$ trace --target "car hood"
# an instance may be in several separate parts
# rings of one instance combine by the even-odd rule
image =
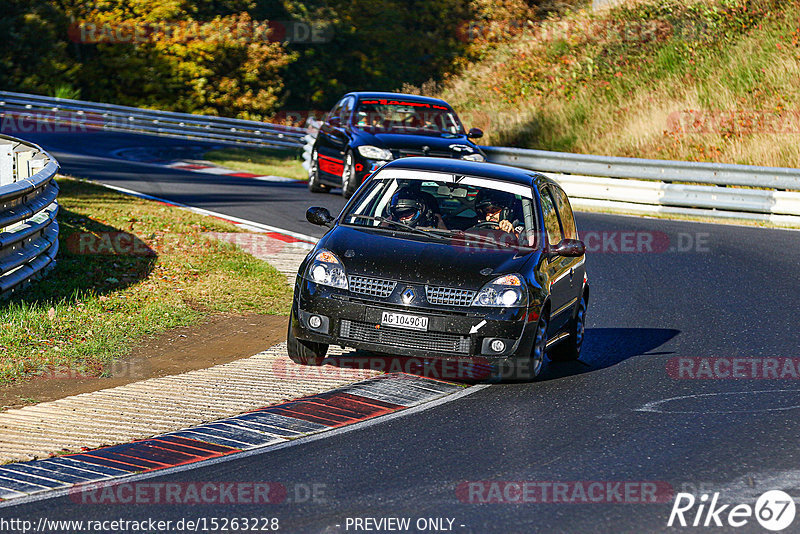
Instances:
[[[451,287],[478,289],[497,276],[521,271],[524,264],[530,257],[530,252],[507,248],[497,249],[466,247],[446,241],[431,241],[424,237],[417,238],[399,234],[394,235],[388,232],[366,230],[338,225],[321,240],[320,246],[336,254],[344,264],[348,274],[366,275],[412,283],[439,285]]]
[[[362,130],[365,144],[374,144],[387,149],[419,149],[423,146],[429,146],[432,151],[451,151],[450,146],[455,144],[468,146],[477,151],[476,147],[465,135],[461,135],[452,137],[442,137],[438,135],[401,134],[397,133],[372,133]]]

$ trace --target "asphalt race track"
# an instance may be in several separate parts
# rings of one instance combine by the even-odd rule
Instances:
[[[678,374],[678,358],[753,358],[759,365],[767,359],[796,357],[800,342],[797,309],[800,232],[581,213],[577,223],[590,249],[586,259],[591,289],[587,337],[581,362],[557,365],[544,382],[492,385],[453,402],[295,446],[151,479],[147,482],[273,482],[285,485],[290,502],[267,505],[76,505],[76,495],[0,509],[0,516],[59,519],[171,519],[211,517],[277,517],[284,532],[355,532],[347,518],[385,517],[450,518],[455,532],[665,532],[673,500],[670,496],[662,504],[620,503],[473,503],[456,489],[471,481],[603,482],[607,481],[650,482],[693,493],[721,491],[730,503],[749,502],[768,489],[781,489],[800,496],[799,439],[800,382],[791,373],[765,379],[731,378],[718,371],[711,379],[694,380]],[[321,204],[336,212],[344,205],[339,195],[310,194],[304,186],[186,173],[110,158],[111,150],[127,147],[186,145],[184,141],[121,134],[72,136],[40,134],[28,136],[56,155],[63,172],[315,236],[322,232],[304,221],[305,207]],[[736,532],[763,531],[754,520]],[[304,498],[314,484],[321,492],[316,499]],[[656,244],[624,252],[632,242]]]

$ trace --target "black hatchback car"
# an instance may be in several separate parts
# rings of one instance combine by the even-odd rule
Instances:
[[[444,101],[439,99],[395,93],[356,92],[345,95],[333,108],[322,125],[312,150],[309,171],[309,189],[313,192],[327,191],[334,187],[341,187],[344,197],[349,198],[367,177],[388,161],[409,156],[423,156],[461,159],[481,162],[486,160],[485,154],[470,140],[482,137],[484,133],[475,127],[466,133],[454,110]]]
[[[432,158],[408,158],[388,163],[366,181],[335,220],[325,208],[309,208],[308,221],[331,228],[304,260],[297,275],[287,341],[289,357],[298,364],[321,365],[331,344],[382,354],[429,359],[475,360],[489,364],[497,376],[532,379],[540,376],[550,361],[580,357],[589,292],[585,268],[585,246],[579,239],[568,197],[555,182],[540,174],[495,164]]]

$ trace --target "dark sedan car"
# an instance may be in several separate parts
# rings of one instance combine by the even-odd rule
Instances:
[[[310,222],[331,227],[301,265],[296,281],[288,335],[288,355],[299,364],[321,364],[331,344],[387,354],[426,359],[481,360],[506,377],[533,379],[540,375],[552,359],[577,359],[581,349],[589,291],[585,269],[585,246],[579,239],[568,197],[556,183],[540,174],[500,165],[433,158],[408,158],[388,163],[366,181],[335,220],[324,208],[309,208],[307,216]]]
[[[457,115],[447,103],[439,99],[395,93],[360,93],[348,93],[334,106],[321,127],[312,150],[309,172],[309,189],[313,192],[322,192],[334,187],[341,187],[344,196],[349,199],[364,179],[388,161],[409,156],[426,156],[485,161],[485,154],[470,140],[484,136],[478,128],[465,132]]]

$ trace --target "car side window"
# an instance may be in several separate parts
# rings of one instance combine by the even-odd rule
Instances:
[[[554,194],[558,211],[562,225],[565,239],[578,239],[578,234],[574,217],[567,195],[561,188],[557,187],[549,188]]]
[[[333,118],[339,119],[341,114],[341,110],[346,100],[341,100],[335,105],[328,115],[326,122],[330,122]]]
[[[340,123],[343,127],[348,124],[352,113],[354,100],[353,98],[346,98],[343,102],[338,115],[340,119]]]
[[[542,188],[540,193],[545,230],[547,235],[548,241],[550,245],[556,245],[562,240],[562,233],[554,201],[548,188]]]

